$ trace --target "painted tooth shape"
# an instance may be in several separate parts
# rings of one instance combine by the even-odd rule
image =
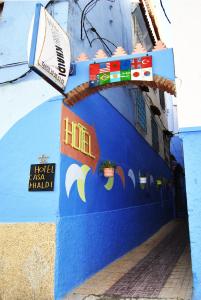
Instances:
[[[114,184],[114,177],[110,177],[109,179],[108,177],[108,180],[106,184],[104,186],[108,191],[112,189]]]
[[[136,183],[135,176],[133,171],[134,170],[130,169],[129,168],[128,175],[131,179],[133,183],[135,189]]]
[[[117,165],[116,172],[120,177],[124,188],[125,188],[125,177],[124,172],[122,167],[118,166]]]
[[[85,185],[86,177],[90,169],[90,167],[86,165],[83,165],[81,168],[81,169],[83,176],[83,177],[77,180],[77,184],[78,192],[80,197],[83,202],[86,202],[85,191]]]
[[[71,164],[66,173],[65,184],[66,192],[69,199],[69,197],[70,191],[73,184],[75,182],[78,180],[82,179],[83,181],[84,177],[82,170],[80,166],[76,164]]]

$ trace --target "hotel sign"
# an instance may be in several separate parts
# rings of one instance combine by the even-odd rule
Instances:
[[[63,93],[66,85],[69,74],[70,66],[70,47],[69,40],[67,35],[56,21],[52,17],[41,4],[36,4],[34,20],[31,37],[31,42],[29,48],[29,67],[41,76],[49,83],[62,93]]]
[[[96,136],[95,129],[89,125],[80,118],[66,107],[63,105],[62,112],[61,138],[61,152],[66,155],[79,161],[89,166],[94,170],[95,170],[97,164],[99,159],[99,147],[98,142]]]
[[[55,166],[55,163],[50,163],[46,164],[35,164],[31,165],[30,171],[29,186],[29,191],[53,191],[54,189]]]

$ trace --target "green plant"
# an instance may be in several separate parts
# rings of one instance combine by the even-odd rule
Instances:
[[[100,172],[104,172],[104,169],[107,168],[112,168],[116,169],[116,164],[113,162],[109,160],[105,160],[107,161],[103,161],[100,166]]]
[[[160,177],[156,179],[156,186],[158,187],[162,187],[163,183],[163,178]]]

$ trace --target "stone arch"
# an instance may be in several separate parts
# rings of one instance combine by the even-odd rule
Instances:
[[[73,106],[74,104],[91,95],[102,90],[109,89],[115,87],[127,86],[130,85],[142,87],[144,86],[149,87],[155,89],[159,88],[158,89],[169,93],[172,95],[176,95],[176,90],[175,85],[172,81],[159,76],[154,76],[154,81],[134,81],[130,80],[130,81],[117,82],[95,87],[91,87],[89,86],[89,82],[85,82],[77,86],[71,90],[66,94],[66,97],[63,102],[69,106]]]

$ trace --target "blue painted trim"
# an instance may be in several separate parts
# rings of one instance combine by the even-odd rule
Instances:
[[[33,29],[32,38],[30,53],[29,62],[29,67],[34,66],[35,56],[37,42],[38,32],[39,27],[40,13],[42,5],[43,4],[38,3],[36,4],[35,13]]]
[[[84,83],[89,81],[89,65],[95,63],[113,61],[120,60],[124,60],[136,58],[141,57],[148,55],[151,55],[153,59],[153,75],[157,75],[173,81],[175,80],[175,72],[173,55],[173,51],[170,47],[170,49],[166,49],[155,51],[143,53],[134,54],[117,57],[112,57],[100,59],[94,59],[87,61],[80,62],[76,63],[76,74],[79,74],[79,76],[69,76],[67,84],[65,88],[65,93],[67,93],[72,90],[76,87]]]
[[[196,126],[198,127],[184,127],[179,129],[179,135],[181,133],[196,132],[201,131],[201,126]]]

